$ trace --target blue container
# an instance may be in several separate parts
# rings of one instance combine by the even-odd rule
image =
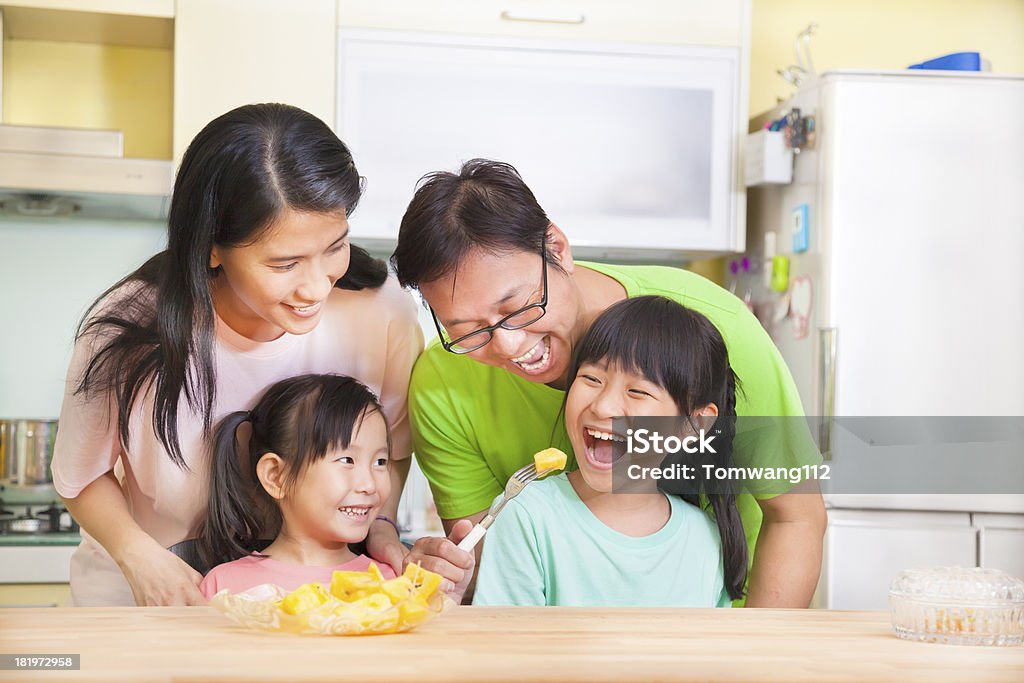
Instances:
[[[910,65],[907,69],[945,70],[962,71],[981,71],[981,57],[979,52],[959,52],[946,55],[922,62],[918,64]]]

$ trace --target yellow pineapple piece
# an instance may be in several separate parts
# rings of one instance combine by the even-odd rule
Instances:
[[[430,611],[424,603],[418,600],[406,600],[398,604],[399,621],[402,625],[409,626],[413,626],[420,623],[429,617]]]
[[[345,571],[333,571],[330,587],[330,594],[341,600],[348,601],[353,601],[377,591],[380,586],[380,582],[371,572]]]
[[[440,575],[424,569],[417,564],[409,565],[402,576],[386,580],[378,566],[371,563],[367,572],[343,571],[333,572],[329,588],[319,583],[305,584],[275,603],[283,612],[292,615],[300,615],[312,625],[316,619],[332,616],[337,619],[330,628],[336,633],[393,633],[406,630],[430,618],[434,612],[427,603],[438,590],[443,580]]]
[[[567,455],[559,449],[555,448],[549,448],[538,452],[534,456],[534,463],[538,474],[554,471],[559,471],[565,468],[567,460]]]
[[[379,568],[374,562],[369,562],[368,573],[379,582],[384,582],[386,579],[383,574]]]
[[[321,583],[309,583],[301,586],[282,599],[279,604],[281,610],[287,613],[295,615],[302,614],[327,602],[331,598]]]
[[[390,598],[393,604],[397,604],[403,601],[414,598],[416,594],[415,588],[411,580],[405,576],[402,576],[382,582],[381,586],[381,591]]]
[[[375,593],[351,603],[352,608],[364,609],[371,613],[375,612],[379,612],[392,608],[392,603],[388,596],[383,593]]]
[[[411,580],[417,596],[425,602],[437,591],[443,579],[440,575],[424,569],[418,564],[408,564],[402,576]]]

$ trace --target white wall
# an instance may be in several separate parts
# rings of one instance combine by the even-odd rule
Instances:
[[[75,329],[85,310],[100,293],[165,246],[165,226],[159,223],[69,220],[4,220],[0,221],[0,394],[0,418],[56,418],[59,414],[67,368],[71,353]]]

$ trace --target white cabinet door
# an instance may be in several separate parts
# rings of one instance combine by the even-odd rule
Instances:
[[[419,177],[431,171],[456,169],[466,159],[481,157],[509,162],[517,168],[551,218],[578,247],[655,250],[730,251],[742,248],[745,193],[737,178],[739,133],[746,125],[740,94],[739,49],[568,43],[389,32],[343,30],[339,32],[338,134],[351,146],[360,172],[368,179],[366,192],[352,221],[353,237],[393,239]]]
[[[966,513],[840,510],[830,509],[827,535],[822,579],[826,608],[888,610],[888,591],[891,580],[899,570],[925,566],[952,566],[975,567],[977,558],[977,530],[971,526],[970,514]]]
[[[979,552],[980,566],[1003,570],[1014,576],[1024,579],[1024,515],[974,514],[974,525],[979,527]]]

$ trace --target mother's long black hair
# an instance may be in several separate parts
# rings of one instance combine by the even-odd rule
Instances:
[[[125,447],[129,441],[129,418],[134,402],[152,386],[155,393],[152,418],[155,434],[177,466],[187,468],[179,443],[177,418],[182,395],[209,433],[216,393],[216,372],[213,355],[215,316],[210,286],[215,273],[208,267],[213,246],[234,247],[254,243],[285,210],[312,213],[351,214],[361,196],[362,182],[348,149],[321,120],[303,110],[283,104],[258,104],[239,107],[210,122],[189,145],[177,174],[169,214],[167,248],[105,292],[90,307],[78,328],[76,342],[89,335],[94,352],[77,384],[76,394],[109,395],[117,413],[119,439]],[[380,287],[387,277],[386,265],[353,244],[349,269],[335,287],[354,290]]]
[[[662,296],[641,296],[616,303],[601,314],[593,323],[575,349],[568,375],[570,388],[582,364],[593,362],[615,364],[627,371],[636,373],[665,389],[675,402],[682,416],[690,416],[707,404],[714,403],[718,409],[717,428],[715,464],[727,467],[731,461],[735,428],[737,379],[731,368],[725,343],[718,329],[703,315]],[[709,482],[700,480],[700,491],[705,500],[703,505],[699,494],[683,494],[681,498],[698,507],[710,504],[721,538],[726,589],[733,600],[743,597],[748,565],[748,548],[734,493],[725,491]],[[693,470],[699,479],[705,473],[702,467]]]

